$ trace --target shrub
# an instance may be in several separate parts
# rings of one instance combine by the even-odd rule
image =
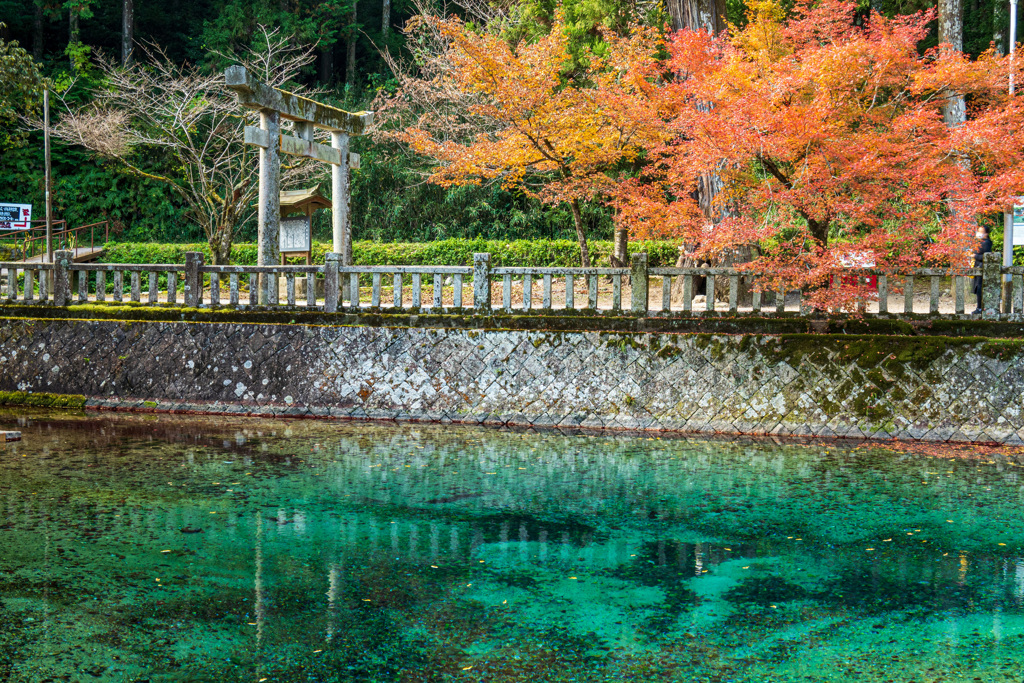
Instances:
[[[544,267],[579,267],[579,251],[577,243],[571,240],[523,240],[509,241],[453,238],[423,243],[385,243],[358,241],[353,243],[353,262],[357,265],[472,265],[473,254],[479,252],[491,253],[493,266]],[[187,251],[199,251],[205,255],[206,263],[210,262],[208,244],[127,243],[112,242],[105,244],[104,263],[164,263],[183,264]],[[650,267],[674,266],[678,253],[678,243],[666,241],[629,243],[629,253],[648,252]],[[256,243],[237,243],[232,246],[231,261],[238,265],[254,265],[258,256]],[[595,265],[608,266],[614,243],[608,241],[593,241],[589,244]],[[322,264],[331,244],[316,241],[313,246],[313,261]]]

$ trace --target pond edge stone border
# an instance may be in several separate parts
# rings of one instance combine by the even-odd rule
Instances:
[[[195,322],[48,319],[4,319],[0,327],[0,391],[84,396],[86,408],[219,414],[422,421],[495,425],[790,436],[840,437],[1024,444],[1024,340],[924,336],[711,334],[591,331],[493,330]]]

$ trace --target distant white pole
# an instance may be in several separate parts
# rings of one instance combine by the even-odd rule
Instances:
[[[1017,0],[1010,0],[1010,24],[1009,47],[1010,66],[1011,66],[1009,85],[1009,92],[1012,96],[1015,92],[1014,72],[1013,72],[1016,38],[1016,30]]]
[[[49,95],[48,86],[44,86],[44,151],[45,189],[46,247],[47,256],[46,261],[52,264],[53,260],[52,218],[51,175],[50,135],[49,124]]]
[[[1010,65],[1009,84],[1009,93],[1012,97],[1015,93],[1015,80],[1014,75],[1016,32],[1017,0],[1010,0],[1009,61]],[[1003,265],[1008,267],[1013,265],[1013,248],[1014,242],[1013,205],[1008,212],[1004,214],[1004,233],[1003,256]],[[1005,283],[1010,282],[1011,277],[1008,273],[1003,279]]]

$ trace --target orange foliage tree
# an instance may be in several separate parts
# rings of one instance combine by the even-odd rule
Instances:
[[[752,0],[747,27],[718,36],[684,30],[670,37],[664,71],[675,76],[659,82],[654,109],[664,115],[665,136],[647,148],[647,163],[640,177],[620,182],[614,200],[635,237],[673,236],[699,246],[695,255],[708,258],[737,245],[759,244],[763,253],[749,268],[771,274],[761,286],[812,288],[811,305],[828,308],[849,304],[850,290],[826,287],[832,270],[842,263],[874,263],[895,272],[917,266],[924,260],[965,265],[963,255],[972,249],[975,222],[982,213],[1004,209],[1024,187],[1024,97],[1007,95],[1010,61],[988,52],[973,62],[953,50],[917,51],[933,12],[887,19],[874,13],[869,26],[853,25],[854,4],[840,0],[799,0],[788,20],[778,0]],[[711,226],[694,201],[698,176],[718,172],[725,186],[717,198],[729,212],[721,222]],[[968,97],[968,122],[953,129],[943,123],[941,109],[952,92]],[[934,242],[926,245],[925,232],[933,233]]]
[[[587,64],[574,72],[570,83],[562,72],[570,61],[568,33],[560,16],[549,33],[533,43],[520,42],[513,45],[498,35],[478,31],[455,18],[419,17],[432,31],[446,40],[446,69],[436,77],[445,82],[439,85],[469,102],[469,115],[487,123],[485,130],[465,139],[448,137],[444,126],[431,125],[429,110],[423,119],[395,136],[439,163],[428,180],[445,186],[496,181],[508,189],[518,189],[549,204],[566,203],[571,208],[584,268],[591,264],[579,202],[606,195],[616,189],[614,170],[661,142],[665,134],[653,109],[660,65],[654,57],[661,40],[654,30],[635,26],[629,37],[606,36],[607,48],[601,56],[591,55]]]

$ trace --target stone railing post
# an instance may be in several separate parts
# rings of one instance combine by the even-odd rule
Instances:
[[[649,281],[648,253],[634,253],[631,258],[631,311],[634,315],[645,317],[648,311]]]
[[[186,252],[185,257],[184,305],[188,307],[197,307],[201,304],[202,294],[202,279],[199,270],[204,264],[203,254],[200,252]]]
[[[984,317],[999,317],[1002,284],[1001,263],[1002,256],[1001,252],[990,252],[983,255],[982,276],[982,297]]]
[[[477,313],[491,313],[491,268],[490,259],[491,255],[488,253],[474,253],[474,269],[473,273],[474,281],[473,287],[474,307]]]
[[[325,257],[324,282],[324,291],[325,301],[324,308],[325,312],[333,313],[338,311],[339,283],[339,264],[342,258],[342,254],[338,252],[328,252]]]
[[[54,253],[53,286],[54,304],[57,306],[67,306],[71,301],[72,297],[71,293],[70,270],[70,266],[72,262],[73,252],[68,250],[59,250]]]

